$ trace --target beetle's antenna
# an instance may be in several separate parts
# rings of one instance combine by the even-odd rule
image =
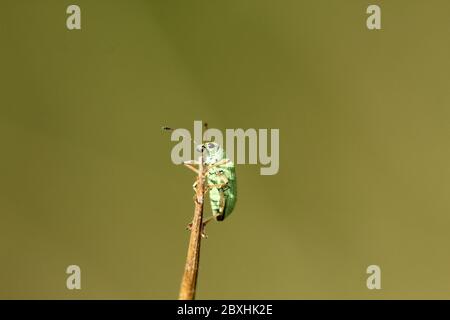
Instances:
[[[192,142],[197,145],[202,145],[193,139],[189,137],[185,137],[187,136],[181,134],[181,136],[185,138],[190,140]],[[164,126],[162,128],[163,131],[174,131],[175,129],[170,127]]]

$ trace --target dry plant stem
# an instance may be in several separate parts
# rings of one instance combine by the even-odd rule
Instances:
[[[196,193],[195,210],[192,225],[190,238],[186,262],[179,295],[179,300],[191,300],[195,299],[195,295],[197,279],[199,267],[199,262],[200,254],[203,213],[204,193],[204,184],[203,161],[202,157],[199,157],[199,163],[198,180],[196,188]]]

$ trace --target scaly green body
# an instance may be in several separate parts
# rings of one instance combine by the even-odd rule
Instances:
[[[235,169],[234,163],[229,159],[221,146],[216,143],[211,142],[201,145],[204,152],[204,163],[208,169],[206,179],[206,183],[209,190],[209,196],[213,217],[218,221],[222,221],[231,214],[235,206],[237,199],[237,187]]]

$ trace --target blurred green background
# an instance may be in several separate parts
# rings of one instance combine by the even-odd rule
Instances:
[[[170,161],[171,136],[160,131],[162,125],[193,129],[193,120],[205,120],[214,128],[280,128],[280,172],[274,176],[260,176],[258,165],[238,165],[239,201],[230,219],[208,226],[209,239],[203,241],[197,299],[238,298],[310,299],[363,298],[450,298],[450,164],[450,89],[449,0],[424,1],[296,0],[109,1],[1,0],[0,13],[0,298],[80,298],[177,299],[189,235],[185,228],[193,213],[192,191],[193,173]],[[74,2],[82,8],[82,31],[66,30],[66,7]],[[382,31],[368,31],[365,23],[368,4],[380,4],[382,11]],[[70,263],[82,267],[82,290],[67,291],[65,270]],[[366,268],[375,263],[382,269],[382,291],[366,289]]]

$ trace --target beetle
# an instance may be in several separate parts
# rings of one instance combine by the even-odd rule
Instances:
[[[203,221],[202,232],[202,236],[206,237],[204,230],[205,225],[212,220],[222,221],[232,213],[235,207],[237,199],[237,183],[234,163],[228,158],[224,149],[218,144],[214,142],[206,142],[206,143],[198,145],[196,149],[203,154],[203,164],[206,168],[205,173],[206,179],[205,183],[206,185],[205,192],[209,192],[209,196],[212,212],[212,216]],[[199,172],[195,166],[199,162],[194,160],[184,161],[184,165],[197,173]],[[190,223],[186,229],[190,230],[193,223]],[[192,187],[196,190],[197,180]]]

